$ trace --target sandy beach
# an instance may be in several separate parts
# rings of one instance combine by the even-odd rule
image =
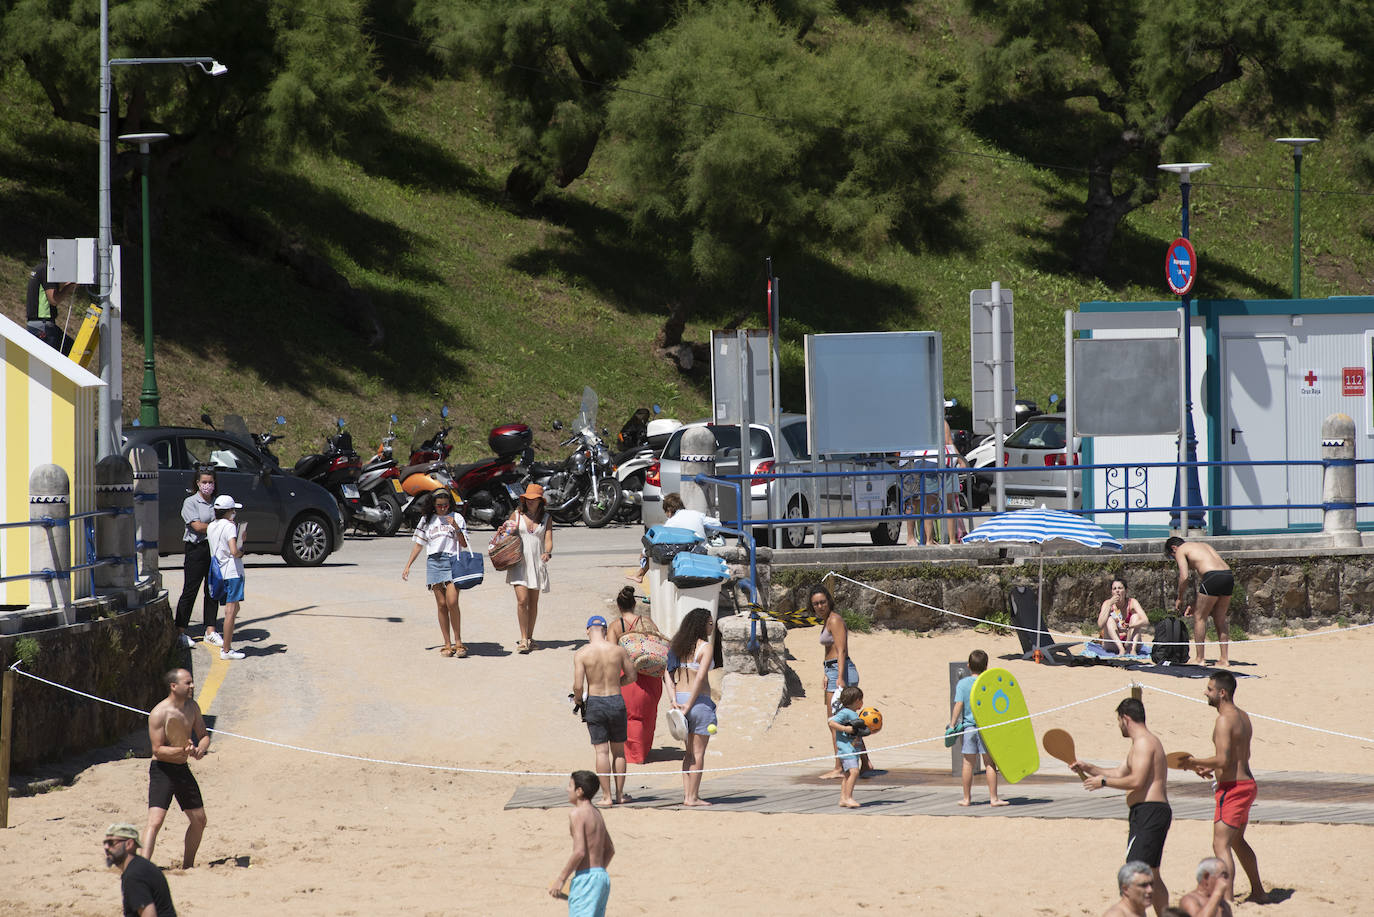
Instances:
[[[420,586],[399,581],[408,541],[351,539],[327,567],[301,572],[272,561],[251,564],[238,637],[249,658],[224,665],[198,644],[193,654],[199,691],[221,676],[208,702],[213,727],[281,745],[216,735],[210,755],[193,765],[205,795],[209,822],[196,869],[167,872],[179,913],[187,915],[298,914],[560,914],[567,906],[545,892],[569,852],[566,809],[504,809],[518,787],[562,787],[568,771],[593,764],[584,726],[568,710],[572,655],[587,615],[604,611],[633,560],[638,529],[558,530],[553,592],[542,598],[535,654],[515,656],[514,601],[500,573],[463,597],[463,637],[473,655],[464,661],[439,657],[433,602]],[[617,846],[609,913],[697,915],[739,906],[758,914],[891,913],[1097,915],[1112,903],[1126,837],[1125,802],[1113,820],[961,816],[951,797],[949,817],[864,814],[770,815],[713,810],[619,808],[605,815]],[[852,635],[866,701],[883,709],[886,729],[869,743],[875,765],[890,771],[949,768],[949,753],[937,739],[948,717],[948,665],[978,646],[1019,677],[1033,714],[1063,707],[1034,721],[1037,736],[1056,726],[1072,732],[1081,758],[1115,764],[1126,752],[1112,710],[1136,679],[1143,685],[1149,725],[1169,749],[1208,754],[1214,712],[1201,701],[1204,681],[1102,667],[1051,667],[998,659],[1018,649],[1015,637],[957,630],[930,637],[892,631]],[[119,910],[118,876],[104,868],[99,839],[110,821],[145,822],[148,760],[136,756],[87,768],[69,788],[11,801],[10,828],[0,833],[0,914],[105,915]],[[1371,911],[1373,827],[1264,823],[1265,773],[1305,771],[1374,776],[1374,744],[1256,717],[1253,760],[1261,790],[1248,833],[1267,885],[1280,890],[1280,904],[1236,906],[1239,914],[1354,915]],[[1361,673],[1374,648],[1374,627],[1320,636],[1233,644],[1240,706],[1255,715],[1365,736],[1374,734],[1374,684]],[[801,759],[830,751],[818,695],[820,653],[815,628],[789,631],[787,647],[808,694],[781,710],[770,728],[724,716],[708,751],[708,766],[725,767]],[[1175,820],[1162,868],[1175,902],[1212,846],[1210,822]],[[655,741],[664,759],[630,771],[629,786],[681,791],[677,747],[661,727]],[[165,868],[179,862],[185,818],[173,809],[152,859]],[[770,779],[818,775],[825,763],[758,770]],[[1067,775],[1067,767],[1042,754],[1042,774]],[[180,589],[180,570],[164,576],[174,599]],[[716,775],[706,774],[701,793],[709,800]],[[1173,771],[1171,785],[1200,780]],[[973,797],[988,809],[980,780]]]

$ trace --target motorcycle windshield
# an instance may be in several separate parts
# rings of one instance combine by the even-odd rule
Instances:
[[[231,414],[224,416],[223,422],[221,427],[224,431],[238,434],[245,437],[251,437],[245,421],[241,415]]]
[[[584,387],[579,413],[573,423],[573,430],[579,433],[584,430],[590,430],[595,434],[599,402],[597,394],[591,387]]]
[[[418,451],[423,443],[430,439],[440,428],[440,418],[433,414],[425,414],[418,419],[409,437],[409,447],[411,452]]]

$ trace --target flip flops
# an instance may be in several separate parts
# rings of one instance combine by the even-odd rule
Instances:
[[[455,655],[455,649],[449,645],[445,645],[440,651],[440,655],[444,657],[451,657]]]
[[[465,658],[469,655],[466,646],[460,643],[455,645],[453,654],[452,655],[457,658]]]
[[[530,653],[533,647],[533,643],[532,639],[522,639],[517,642],[517,652],[521,654],[526,654]]]

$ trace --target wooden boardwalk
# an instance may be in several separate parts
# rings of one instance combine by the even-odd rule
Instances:
[[[1121,790],[1084,791],[1077,779],[1035,774],[1014,785],[1002,783],[1000,796],[1012,804],[995,810],[986,804],[986,787],[981,776],[975,778],[974,807],[959,807],[959,782],[946,771],[896,769],[861,781],[854,795],[863,807],[854,811],[839,808],[837,782],[816,780],[815,776],[745,773],[716,778],[708,774],[702,785],[702,796],[714,805],[693,811],[722,813],[747,812],[774,814],[869,815],[1125,819],[1127,812]],[[1374,781],[1367,776],[1297,772],[1270,772],[1259,775],[1259,795],[1250,815],[1252,823],[1275,824],[1313,823],[1374,825]],[[1184,777],[1170,780],[1169,791],[1174,818],[1211,821],[1214,809],[1210,782]],[[626,787],[636,808],[681,808],[681,783],[657,777],[658,785],[639,785],[632,773]],[[568,805],[565,786],[529,786],[518,789],[504,808],[558,808]]]

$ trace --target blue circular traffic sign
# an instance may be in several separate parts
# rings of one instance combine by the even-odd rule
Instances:
[[[1193,287],[1197,271],[1197,259],[1195,251],[1189,240],[1185,238],[1178,238],[1171,243],[1166,256],[1165,271],[1166,279],[1172,292],[1178,295],[1187,295]]]

